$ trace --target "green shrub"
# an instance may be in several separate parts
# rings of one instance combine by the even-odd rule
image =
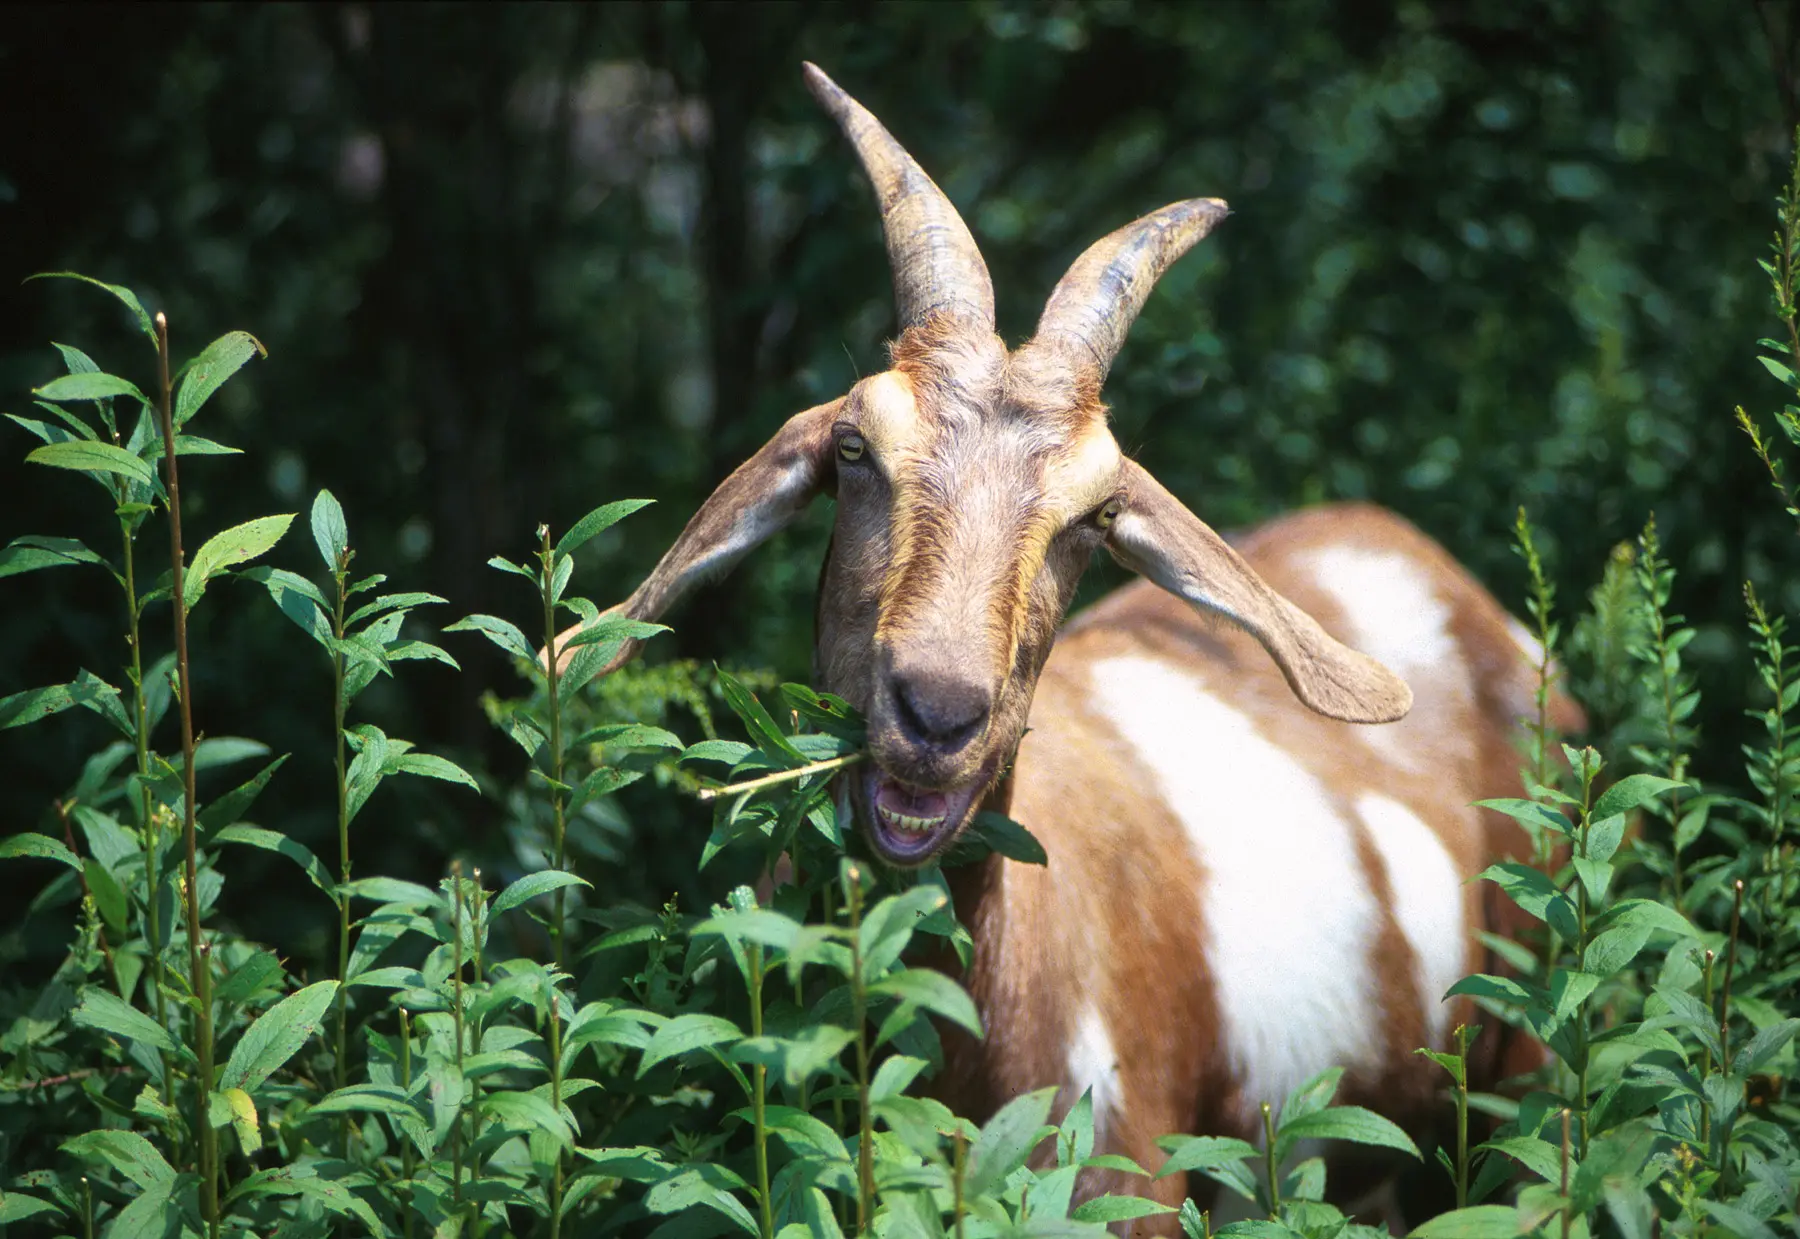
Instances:
[[[291,513],[247,521],[184,550],[179,464],[232,451],[188,429],[211,395],[262,346],[233,331],[172,372],[165,328],[127,290],[100,284],[129,309],[155,351],[157,382],[148,394],[63,345],[69,375],[40,387],[31,461],[85,475],[104,490],[120,535],[116,559],[64,537],[18,537],[0,553],[0,576],[73,565],[111,572],[124,593],[124,687],[88,673],[0,701],[0,727],[25,726],[80,705],[120,733],[87,760],[40,830],[7,836],[0,856],[53,874],[18,916],[67,942],[54,976],[8,981],[0,997],[0,1224],[79,1234],[604,1234],[1064,1234],[1161,1211],[1134,1196],[1074,1200],[1083,1167],[1144,1173],[1121,1157],[1096,1154],[1088,1098],[1053,1120],[1054,1089],[1019,1097],[978,1128],[921,1091],[941,1053],[933,1020],[980,1031],[975,1007],[954,979],[908,962],[920,934],[968,954],[941,871],[899,876],[863,860],[828,791],[833,773],[862,759],[862,723],[842,701],[790,684],[677,665],[592,684],[623,643],[659,632],[566,594],[576,552],[640,503],[608,503],[500,571],[516,576],[527,625],[475,614],[444,630],[478,634],[510,654],[535,691],[487,708],[531,762],[525,788],[499,791],[539,864],[499,889],[459,863],[434,887],[356,871],[352,830],[393,775],[477,786],[465,770],[351,717],[358,695],[409,659],[455,660],[420,627],[429,592],[376,593],[385,577],[354,574],[349,517],[321,490],[308,518],[323,576],[257,562],[290,551]],[[1539,840],[1535,863],[1499,863],[1483,874],[1542,927],[1523,941],[1489,940],[1513,970],[1455,986],[1547,1046],[1553,1065],[1511,1098],[1467,1092],[1468,1029],[1453,1053],[1433,1051],[1455,1103],[1455,1145],[1440,1152],[1458,1207],[1418,1227],[1420,1236],[1723,1234],[1762,1239],[1796,1228],[1800,1111],[1790,1097],[1800,969],[1800,874],[1792,834],[1800,796],[1800,683],[1781,617],[1747,594],[1764,742],[1747,752],[1747,794],[1696,785],[1687,775],[1696,693],[1680,659],[1690,632],[1668,609],[1678,583],[1649,526],[1634,553],[1615,555],[1568,645],[1612,757],[1558,743],[1540,710],[1524,746],[1532,798],[1491,802]],[[335,870],[289,836],[247,817],[285,760],[252,739],[204,735],[206,700],[195,698],[189,618],[227,574],[252,581],[316,645],[332,686],[332,786],[339,850]],[[1160,1174],[1202,1174],[1264,1215],[1218,1233],[1327,1239],[1374,1233],[1324,1202],[1324,1162],[1291,1159],[1301,1139],[1342,1139],[1418,1153],[1407,1136],[1372,1112],[1333,1105],[1335,1070],[1264,1106],[1265,1144],[1172,1133]],[[647,777],[667,794],[697,793],[718,805],[700,863],[737,855],[788,875],[761,899],[746,886],[710,910],[593,899],[571,859],[605,854],[608,798]],[[235,844],[275,853],[338,912],[333,975],[291,975],[280,943],[260,943],[214,914]],[[1797,199],[1789,191],[1771,272],[1787,339],[1766,341],[1765,366],[1793,388]],[[1528,523],[1519,521],[1548,688],[1560,628]],[[1018,825],[986,816],[959,860],[992,847],[1023,864],[1045,857]],[[565,670],[537,659],[572,615],[586,623]],[[169,572],[138,563],[137,534],[168,528]],[[1471,1109],[1498,1121],[1493,1137],[1470,1148]],[[1742,418],[1779,489],[1785,483],[1772,447]],[[747,740],[716,734],[713,702],[735,716]],[[694,716],[702,738],[684,745],[669,703]],[[1211,1223],[1191,1201],[1175,1221],[1198,1237]],[[1800,405],[1776,420],[1800,444]],[[172,652],[148,633],[171,615]]]

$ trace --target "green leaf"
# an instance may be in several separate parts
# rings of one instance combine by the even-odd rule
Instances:
[[[127,1004],[109,991],[90,987],[82,990],[81,1003],[70,1016],[73,1023],[144,1043],[155,1049],[171,1053],[178,1053],[178,1047],[167,1031],[150,1016]]]
[[[1170,1137],[1170,1155],[1157,1171],[1155,1177],[1162,1178],[1172,1174],[1230,1165],[1261,1156],[1253,1145],[1240,1139],[1224,1137]]]
[[[1550,1001],[1552,1006],[1551,1027],[1559,1026],[1569,1018],[1593,992],[1602,978],[1587,972],[1559,968],[1554,971],[1550,979]]]
[[[130,290],[121,286],[110,284],[76,272],[64,271],[40,273],[27,277],[27,279],[70,279],[91,285],[110,293],[132,311],[141,330],[154,347],[159,347],[158,337],[149,316],[134,293]]]
[[[61,1213],[61,1209],[52,1203],[16,1190],[8,1190],[0,1194],[0,1226],[22,1221],[48,1213]]]
[[[1416,1227],[1410,1232],[1413,1239],[1513,1239],[1521,1233],[1517,1211],[1513,1206],[1493,1205],[1479,1205],[1441,1214]]]
[[[128,906],[126,895],[108,868],[97,859],[91,857],[84,862],[83,870],[89,891],[100,914],[107,926],[121,935],[125,931]]]
[[[393,765],[392,773],[432,778],[465,786],[478,791],[479,787],[473,777],[456,764],[441,756],[410,751],[400,755]]]
[[[603,615],[590,624],[585,625],[576,633],[558,645],[559,654],[575,648],[609,642],[631,640],[641,641],[670,630],[664,625],[643,621],[620,615]]]
[[[328,489],[321,489],[316,496],[310,512],[310,523],[315,543],[328,571],[338,572],[341,558],[348,549],[347,523],[341,506]]]
[[[240,1004],[270,989],[278,991],[284,972],[278,957],[271,951],[260,950],[231,971],[214,991],[216,1000],[227,1007]]]
[[[616,723],[594,727],[567,744],[568,749],[589,745],[599,745],[605,748],[630,749],[654,748],[661,749],[680,749],[684,747],[679,738],[664,728],[636,723]]]
[[[1091,1198],[1076,1207],[1070,1215],[1077,1222],[1106,1224],[1154,1215],[1176,1212],[1169,1207],[1144,1198],[1133,1196],[1104,1195]]]
[[[268,784],[276,771],[285,763],[289,755],[284,754],[272,761],[248,781],[203,807],[197,815],[197,823],[201,830],[209,833],[238,822]],[[244,842],[254,842],[245,838]]]
[[[1359,1106],[1332,1106],[1283,1123],[1280,1135],[1283,1142],[1305,1139],[1331,1139],[1393,1149],[1408,1153],[1417,1160],[1423,1160],[1414,1142],[1393,1122]]]
[[[716,1015],[691,1013],[674,1018],[655,1031],[643,1053],[637,1073],[640,1078],[653,1066],[669,1057],[743,1038],[743,1034],[732,1022]]]
[[[35,395],[50,401],[95,401],[124,396],[148,407],[151,403],[135,385],[121,377],[99,372],[89,372],[61,376],[34,390]]]
[[[644,1207],[654,1213],[683,1215],[697,1205],[705,1206],[723,1215],[751,1236],[759,1233],[756,1223],[745,1207],[731,1192],[745,1187],[742,1180],[724,1167],[711,1163],[702,1162],[688,1165],[672,1176],[656,1184],[644,1195]]]
[[[185,366],[175,402],[173,417],[175,427],[180,428],[193,416],[212,394],[254,355],[267,356],[266,349],[254,337],[243,331],[231,331],[215,340]]]
[[[570,872],[555,870],[544,870],[527,875],[508,885],[491,906],[490,915],[495,916],[510,910],[534,898],[560,888],[577,885],[591,888],[591,883]]]
[[[867,991],[873,996],[894,997],[916,1005],[963,1027],[978,1037],[983,1035],[979,1016],[969,995],[954,981],[942,973],[927,969],[910,968],[894,973],[870,984]]]
[[[50,685],[17,693],[0,699],[0,729],[27,725],[68,709],[78,704],[67,685]]]
[[[726,910],[694,926],[691,932],[694,937],[717,934],[733,941],[749,941],[787,951],[802,927],[799,923],[783,914],[762,907]]]
[[[872,1102],[903,1094],[921,1072],[931,1064],[925,1059],[896,1054],[885,1059],[880,1066],[870,1084],[870,1097]]]
[[[1500,798],[1475,801],[1476,807],[1486,808],[1506,815],[1526,826],[1546,829],[1565,834],[1570,831],[1570,822],[1565,816],[1551,807],[1535,801],[1512,798]]]
[[[1514,1136],[1489,1141],[1479,1147],[1495,1150],[1512,1158],[1543,1178],[1547,1182],[1559,1182],[1561,1173],[1561,1148],[1534,1136]]]
[[[410,609],[417,606],[447,603],[447,599],[432,593],[415,591],[395,594],[378,595],[374,600],[355,610],[346,620],[346,626],[353,626],[366,618],[394,609]]]
[[[305,846],[278,832],[243,824],[236,824],[221,829],[212,837],[215,844],[239,843],[282,855],[297,864],[320,890],[328,895],[333,894],[334,884],[329,872],[321,861]]]
[[[308,1114],[368,1112],[391,1114],[400,1117],[422,1117],[419,1108],[404,1092],[394,1086],[371,1084],[358,1084],[335,1090],[309,1108]]]
[[[62,1142],[61,1149],[75,1157],[107,1165],[141,1188],[148,1189],[158,1184],[167,1184],[174,1180],[175,1172],[165,1158],[146,1137],[135,1132],[113,1129],[102,1129],[88,1132]]]
[[[159,1182],[144,1189],[133,1197],[119,1212],[107,1232],[107,1239],[163,1239],[181,1231],[182,1211],[175,1198],[178,1188],[188,1192],[198,1185],[198,1175],[183,1174],[170,1181]]]
[[[518,628],[509,622],[494,616],[482,614],[474,614],[447,626],[444,632],[471,631],[479,632],[500,648],[515,656],[535,664],[536,660],[536,651]]]
[[[208,581],[234,565],[256,559],[272,548],[286,532],[294,518],[292,513],[254,519],[226,530],[207,540],[195,554],[184,581],[183,607],[191,609],[203,594]]]
[[[246,1156],[253,1156],[262,1146],[258,1116],[254,1103],[247,1092],[237,1088],[227,1088],[219,1093],[230,1111],[232,1124],[238,1137],[241,1149]]]
[[[990,811],[984,811],[976,814],[967,832],[974,840],[1002,856],[1021,863],[1048,866],[1048,858],[1043,846],[1029,830],[1006,815]]]
[[[1605,818],[1591,821],[1587,834],[1587,854],[1592,860],[1601,862],[1610,861],[1622,841],[1626,818],[1624,814],[1615,814]]]
[[[314,1177],[310,1169],[281,1167],[255,1172],[237,1184],[227,1198],[228,1202],[258,1196],[298,1196],[316,1203],[326,1211],[358,1221],[367,1235],[386,1236],[388,1232],[369,1204],[354,1193],[345,1183]]]
[[[804,763],[806,758],[780,729],[754,695],[740,681],[721,669],[718,673],[718,684],[730,707],[743,723],[753,739],[764,749],[773,751],[791,759],[796,763]]]
[[[1643,948],[1654,930],[1652,926],[1641,920],[1624,922],[1597,934],[1589,943],[1582,957],[1582,971],[1599,977],[1611,976],[1626,968]]]
[[[921,884],[912,887],[898,895],[881,900],[870,910],[860,926],[859,941],[866,976],[880,976],[898,959],[911,938],[916,922],[946,906],[949,896],[937,886]]]
[[[1800,386],[1800,381],[1797,381],[1793,370],[1786,365],[1770,357],[1763,355],[1758,355],[1757,360],[1778,380],[1790,388]]]
[[[1567,902],[1566,898],[1544,873],[1530,866],[1516,862],[1505,862],[1490,866],[1478,875],[1479,879],[1491,881],[1498,885],[1517,906],[1538,920],[1546,920],[1549,905],[1559,900]]]
[[[540,1131],[548,1135],[565,1151],[573,1146],[574,1136],[567,1122],[548,1099],[531,1093],[508,1091],[496,1091],[485,1095],[480,1104],[481,1113],[507,1127],[529,1131]]]
[[[1590,813],[1590,820],[1598,821],[1616,814],[1625,814],[1665,792],[1688,786],[1682,782],[1644,773],[1627,776],[1608,788],[1594,804]]]
[[[595,536],[623,518],[655,501],[642,499],[629,499],[609,503],[595,509],[582,518],[565,533],[555,546],[555,555],[560,556],[571,554]]]
[[[255,566],[244,571],[242,575],[263,584],[280,611],[319,644],[330,650],[332,641],[331,627],[325,613],[331,609],[316,587],[304,578],[287,570],[265,566]]]
[[[233,1049],[220,1079],[219,1087],[252,1091],[297,1053],[316,1030],[325,1012],[330,1006],[338,988],[337,981],[316,982],[292,994],[268,1010],[246,1029]]]
[[[176,439],[176,455],[181,456],[191,455],[208,456],[235,455],[243,454],[242,449],[231,447],[200,436],[186,435],[178,435]]]
[[[1047,1127],[1048,1115],[1058,1088],[1050,1087],[1021,1095],[1004,1106],[983,1129],[971,1153],[965,1191],[970,1197],[995,1193],[1009,1176],[1022,1165],[1044,1137],[1055,1129]]]
[[[729,1056],[734,1062],[764,1065],[790,1088],[796,1088],[815,1074],[828,1070],[854,1038],[852,1031],[833,1025],[813,1025],[792,1037],[780,1038],[768,1036],[743,1040],[731,1047]]]
[[[1789,1018],[1761,1029],[1735,1057],[1733,1068],[1735,1074],[1746,1076],[1756,1072],[1800,1031],[1800,1019]]]
[[[27,461],[64,469],[111,474],[126,477],[149,485],[154,483],[155,475],[151,465],[133,453],[109,443],[71,440],[65,442],[50,444],[35,449],[26,456]]]
[[[85,562],[108,566],[105,560],[76,539],[28,535],[15,539],[0,551],[0,578],[48,567],[67,566]]]
[[[44,835],[31,832],[22,832],[0,840],[0,860],[24,857],[56,860],[78,871],[82,869],[82,862],[72,850],[64,843]]]

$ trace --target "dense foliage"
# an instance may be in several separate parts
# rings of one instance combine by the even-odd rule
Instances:
[[[1459,986],[1548,1046],[1556,1065],[1513,1099],[1468,1094],[1460,1054],[1437,1054],[1458,1121],[1440,1158],[1457,1206],[1421,1234],[1778,1234],[1796,1227],[1795,991],[1800,990],[1800,668],[1787,641],[1799,505],[1782,471],[1800,403],[1760,414],[1771,379],[1800,402],[1795,304],[1800,205],[1789,188],[1763,283],[1749,266],[1790,141],[1790,29],[1722,6],[1400,6],[1369,12],[1294,3],[1278,28],[1257,6],[993,5],[877,9],[852,27],[807,6],[445,10],[423,19],[397,8],[120,11],[90,35],[95,76],[70,84],[29,56],[69,20],[33,11],[0,36],[8,90],[121,90],[135,111],[70,109],[72,164],[22,146],[0,153],[8,271],[68,258],[134,284],[181,329],[233,307],[269,344],[235,330],[172,367],[165,323],[122,286],[59,278],[8,293],[21,338],[0,361],[14,410],[2,484],[31,500],[1,555],[0,775],[16,811],[0,854],[13,899],[0,928],[0,1224],[67,1234],[724,1232],[1065,1233],[1145,1210],[1126,1198],[1071,1203],[1094,1139],[1086,1108],[1028,1095],[979,1128],[925,1096],[939,1021],[974,1022],[967,996],[908,945],[967,950],[937,872],[906,882],[860,859],[824,788],[860,751],[860,723],[842,703],[782,680],[803,667],[822,513],[651,644],[653,661],[595,681],[626,625],[592,628],[564,675],[545,673],[532,651],[625,591],[711,484],[778,421],[877,364],[890,311],[866,190],[794,83],[799,56],[817,58],[875,107],[965,207],[994,267],[1005,329],[1027,331],[1040,293],[1091,236],[1168,198],[1218,191],[1240,212],[1152,301],[1110,388],[1122,439],[1220,524],[1314,498],[1368,496],[1408,512],[1532,617],[1591,711],[1593,748],[1568,747],[1538,719],[1524,747],[1532,800],[1497,802],[1539,840],[1536,858],[1485,874],[1541,928],[1491,945],[1513,969]],[[1170,1134],[1170,1162],[1248,1200],[1242,1235],[1349,1235],[1301,1139],[1352,1139],[1417,1155],[1406,1135],[1332,1098],[1333,1073],[1269,1104],[1266,1145]],[[1045,860],[1016,824],[985,818],[970,847]],[[742,883],[791,855],[764,899]]]

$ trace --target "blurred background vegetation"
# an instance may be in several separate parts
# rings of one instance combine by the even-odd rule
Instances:
[[[108,298],[27,274],[69,268],[132,287],[170,316],[180,355],[236,326],[258,334],[270,356],[222,392],[201,429],[250,453],[183,469],[191,526],[202,534],[268,511],[302,511],[322,485],[343,501],[362,569],[448,596],[439,624],[476,610],[529,618],[532,604],[483,561],[528,553],[540,520],[561,528],[602,500],[644,495],[660,502],[596,543],[575,586],[605,605],[633,587],[705,494],[788,416],[882,366],[892,302],[875,210],[852,155],[800,84],[799,61],[815,59],[879,115],[961,206],[994,271],[1002,332],[1022,339],[1056,278],[1086,243],[1143,212],[1182,196],[1225,196],[1234,218],[1161,282],[1107,390],[1121,441],[1203,516],[1225,528],[1326,498],[1370,498],[1416,520],[1521,611],[1523,571],[1508,546],[1515,508],[1527,506],[1571,608],[1652,510],[1680,579],[1674,606],[1701,630],[1687,657],[1709,692],[1700,775],[1735,776],[1749,677],[1740,583],[1749,576],[1789,613],[1800,608],[1794,539],[1731,415],[1777,404],[1780,388],[1751,360],[1756,337],[1777,334],[1760,272],[1796,120],[1794,5],[1738,0],[1162,3],[985,0],[968,4],[300,5],[9,9],[0,45],[0,408],[28,412],[29,388],[60,372],[54,337],[143,382],[142,351]],[[524,690],[510,669],[468,638],[445,640],[466,671],[416,664],[368,693],[365,718],[489,773],[489,799],[416,789],[358,828],[358,871],[433,876],[452,852],[501,855],[520,766],[478,700]],[[329,852],[329,671],[254,585],[237,584],[236,603],[202,612],[194,679],[207,732],[250,734],[294,755],[263,804],[289,834]],[[814,581],[830,518],[826,504],[682,613],[654,651],[805,677]],[[0,580],[0,695],[124,662],[115,595],[97,573],[53,572]],[[609,810],[626,828],[606,891],[655,905],[678,889],[690,909],[717,885],[693,873],[706,814],[641,784]],[[105,727],[85,714],[8,736],[0,754],[12,828],[38,827]],[[8,424],[0,465],[5,537],[31,532],[113,540],[82,488],[21,462],[33,440]],[[233,881],[227,905],[265,940],[289,917],[322,946],[325,920],[279,862]],[[310,572],[312,551],[296,533],[271,562]],[[0,962],[33,954],[33,934],[12,932]],[[1097,563],[1087,597],[1122,579]]]

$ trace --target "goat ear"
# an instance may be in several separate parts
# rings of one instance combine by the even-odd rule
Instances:
[[[1231,547],[1134,461],[1124,466],[1126,503],[1108,532],[1108,549],[1119,563],[1205,611],[1219,614],[1245,629],[1264,646],[1301,702],[1322,715],[1350,722],[1375,723],[1394,721],[1409,711],[1413,696],[1405,683],[1376,661],[1335,641],[1310,617],[1266,584]]]
[[[794,415],[766,445],[724,480],[693,516],[677,540],[649,576],[629,598],[606,613],[643,621],[655,620],[696,585],[727,572],[750,551],[792,521],[829,482],[833,429],[843,398]],[[562,648],[583,626],[578,624],[557,635],[558,668],[565,668],[575,651]],[[641,643],[629,639],[599,674],[610,672],[635,655]]]

